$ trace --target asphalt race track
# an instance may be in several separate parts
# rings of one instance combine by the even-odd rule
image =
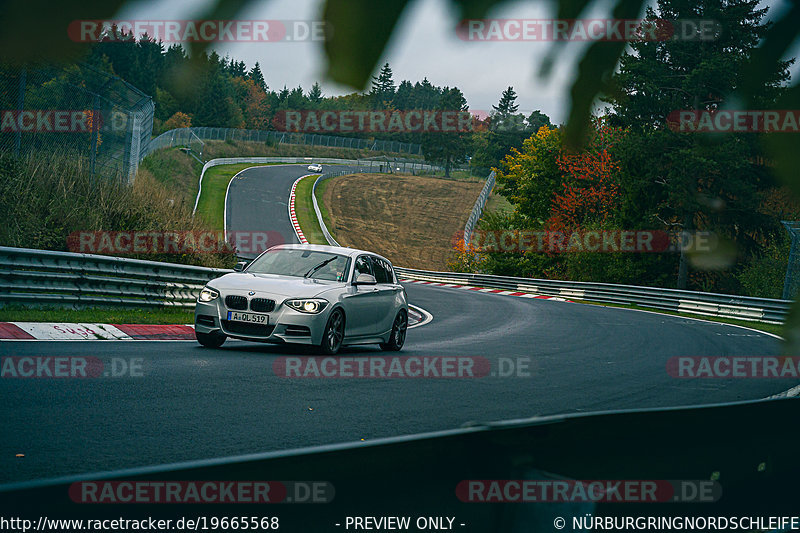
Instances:
[[[226,200],[226,228],[228,232],[270,232],[270,244],[295,244],[299,242],[288,217],[288,199],[291,186],[298,177],[312,173],[307,170],[307,165],[271,165],[246,169],[240,172],[230,184]],[[357,172],[361,170],[369,171],[355,166],[331,165],[324,165],[323,170],[333,169]],[[252,258],[258,254],[242,253],[242,257]]]
[[[433,314],[433,322],[409,331],[407,343],[399,357],[471,357],[488,363],[491,372],[482,377],[428,378],[288,378],[276,375],[274,365],[279,358],[309,355],[300,349],[229,341],[219,350],[204,349],[190,341],[0,342],[0,356],[94,356],[107,361],[137,361],[138,374],[90,379],[0,379],[0,418],[2,425],[0,483],[180,461],[376,438],[451,428],[469,424],[558,413],[697,404],[763,398],[795,386],[797,379],[675,379],[666,372],[668,358],[678,356],[759,356],[779,354],[778,339],[746,329],[650,313],[548,300],[539,300],[408,283],[410,301]],[[290,185],[307,170],[301,165],[251,169],[231,186],[228,209],[229,228],[278,231],[293,238],[286,207]],[[368,360],[386,354],[371,346],[346,349],[339,357]]]

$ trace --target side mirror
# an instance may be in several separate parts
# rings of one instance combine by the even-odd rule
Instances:
[[[235,264],[234,269],[235,272],[240,272],[244,271],[244,270],[248,264],[248,262],[246,261],[240,261]]]
[[[362,273],[357,276],[357,278],[352,284],[356,286],[361,285],[376,285],[377,283],[375,277],[369,274]]]

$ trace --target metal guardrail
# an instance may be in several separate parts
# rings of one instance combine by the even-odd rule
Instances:
[[[231,270],[86,254],[5,247],[0,247],[0,303],[80,305],[118,305],[134,307],[170,306],[175,307],[192,307],[200,290],[206,282]],[[784,321],[791,305],[791,301],[637,286],[523,278],[477,274],[428,271],[396,267],[397,274],[408,279],[445,283],[453,283],[616,304],[634,304],[642,307],[705,315],[775,323]],[[320,226],[325,227],[317,209]],[[328,243],[335,245],[332,236]]]
[[[164,306],[193,308],[199,292],[207,281],[233,270],[211,268],[88,254],[5,247],[0,247],[0,305],[11,303],[30,304],[53,304],[73,306],[105,306],[158,307]]]
[[[625,305],[637,305],[643,307],[709,316],[717,316],[772,323],[780,323],[784,321],[793,301],[660,288],[590,282],[563,281],[476,274],[427,271],[395,267],[398,274],[409,279],[445,283],[453,283],[506,290],[527,292],[573,299]]]
[[[311,191],[313,205],[320,228],[328,244],[334,246],[341,246],[334,238],[329,231],[325,223],[316,198],[316,192],[317,186],[322,179],[327,179],[341,174],[341,172],[334,173],[326,173],[317,177],[312,187],[312,193]]]
[[[495,183],[495,172],[493,169],[488,177],[480,194],[474,205],[471,213],[465,226],[464,233],[464,240],[465,246],[469,244],[475,226],[480,218],[486,203]]]

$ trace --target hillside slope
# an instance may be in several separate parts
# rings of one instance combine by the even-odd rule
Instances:
[[[470,182],[418,176],[374,174],[355,174],[333,178],[326,183],[323,200],[332,222],[331,230],[338,242],[343,245],[375,251],[389,258],[394,265],[444,271],[451,255],[454,235],[461,232],[484,183],[474,181]]]

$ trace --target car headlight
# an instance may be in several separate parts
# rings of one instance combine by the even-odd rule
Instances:
[[[201,302],[209,302],[219,297],[219,292],[216,290],[207,286],[200,291],[198,300]]]
[[[311,314],[316,314],[322,311],[327,305],[329,301],[322,299],[294,299],[292,300],[286,300],[284,303],[289,307],[300,312]]]

